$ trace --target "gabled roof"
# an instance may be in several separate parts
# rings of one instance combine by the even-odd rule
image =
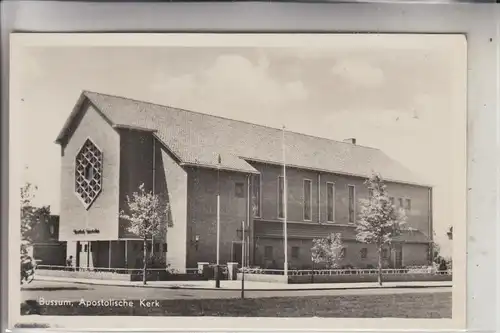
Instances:
[[[220,168],[231,170],[258,173],[248,162],[260,162],[283,165],[283,130],[191,111],[115,96],[92,92],[84,91],[81,97],[86,97],[114,127],[138,128],[151,131],[176,157],[184,165],[194,165],[217,168],[219,154],[221,158]],[[285,153],[287,166],[364,177],[369,177],[373,171],[378,172],[388,181],[426,186],[408,170],[378,149],[292,132],[285,131]],[[71,115],[57,139],[58,143],[64,137],[71,122]]]

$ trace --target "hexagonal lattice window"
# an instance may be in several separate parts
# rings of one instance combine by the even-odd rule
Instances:
[[[79,197],[86,208],[90,207],[90,206],[100,193],[102,189],[102,164],[103,154],[95,144],[88,138],[76,156],[75,171],[75,191],[78,197]]]

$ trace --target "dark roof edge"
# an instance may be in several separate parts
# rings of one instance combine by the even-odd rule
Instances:
[[[301,169],[319,172],[326,173],[331,173],[340,175],[356,177],[363,178],[368,178],[369,176],[336,171],[324,169],[319,169],[311,167],[295,165],[291,164],[287,164],[287,168]],[[422,183],[411,182],[391,179],[385,178],[382,175],[383,180],[387,182],[415,186],[423,187],[428,188],[433,188],[433,185]],[[268,161],[264,160],[260,160],[252,158],[248,158],[243,156],[238,156],[246,161],[258,163],[267,164],[278,166],[283,166],[283,164],[279,162]]]
[[[155,129],[143,128],[145,127],[126,125],[118,124],[114,124],[112,127],[116,129],[132,130],[139,131],[140,131],[155,133],[159,131]]]
[[[67,131],[72,123],[77,114],[80,112],[83,101],[87,99],[86,98],[83,91],[82,91],[70,114],[66,120],[55,141],[56,144],[60,144],[65,135],[66,135]]]
[[[63,138],[66,136],[67,132],[77,115],[81,112],[84,101],[88,101],[95,109],[102,118],[111,126],[115,129],[115,124],[95,105],[92,102],[86,95],[87,90],[82,90],[82,91],[72,111],[65,122],[56,139],[54,143],[61,144]]]
[[[247,170],[232,168],[225,167],[221,166],[221,167],[216,166],[207,164],[202,164],[190,162],[180,162],[182,163],[178,163],[182,166],[193,167],[197,167],[209,169],[227,171],[243,173],[252,174],[259,174],[261,173],[257,170],[253,171],[251,170]]]

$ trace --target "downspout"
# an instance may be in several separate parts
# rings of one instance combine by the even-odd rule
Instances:
[[[155,140],[156,142],[154,135],[152,135],[152,141],[153,139],[152,145],[153,149],[152,164],[152,193],[154,196],[155,192],[155,181],[156,161],[156,157]],[[151,238],[151,257],[155,256],[154,255],[154,237],[152,233]]]
[[[247,177],[247,224],[246,228],[247,227],[249,231],[246,235],[245,234],[243,229],[243,234],[246,238],[250,238],[249,236],[250,232],[250,228],[251,208],[251,203],[250,196],[251,198],[250,184],[250,180],[251,174],[248,174]],[[249,250],[250,244],[249,240],[247,243],[246,239],[242,239],[244,243],[243,244],[243,250],[245,246],[245,242],[247,245],[248,251],[246,251],[244,259],[246,259],[244,263],[248,263],[249,262],[249,258],[247,258],[251,252]],[[242,266],[245,267],[244,265]]]
[[[152,165],[152,189],[153,195],[155,192],[155,177],[156,163],[156,159],[155,140],[154,136],[152,136],[153,142],[153,148]]]
[[[433,197],[432,188],[429,188],[429,232],[430,244],[429,248],[430,256],[429,264],[433,265],[432,264],[433,262],[433,258],[434,252],[433,254],[434,249],[433,224]]]
[[[321,221],[321,200],[320,202],[321,196],[321,175],[322,174],[318,173],[318,178],[317,176],[318,181],[317,196],[318,214],[318,222],[320,225]]]

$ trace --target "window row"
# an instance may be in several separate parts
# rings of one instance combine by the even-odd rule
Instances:
[[[274,250],[273,246],[265,246],[264,251],[264,259],[269,260],[275,259],[274,258]],[[300,255],[300,247],[295,247],[295,246],[291,248],[291,255],[292,259],[298,259]],[[368,248],[362,248],[360,251],[360,258],[365,260],[368,256]],[[384,259],[388,259],[389,257],[389,251],[387,248],[383,248],[385,249],[382,249],[382,258]],[[347,248],[343,247],[345,248],[342,248],[340,254],[340,258],[344,258],[347,254]]]
[[[411,199],[407,198],[398,198],[398,206],[399,208],[403,208],[404,210],[409,211],[411,210]],[[393,206],[397,205],[396,204],[395,199],[394,197],[390,197],[390,200]]]
[[[161,250],[161,252],[166,253],[167,251],[167,243],[164,243],[160,251],[160,247],[161,243],[154,243],[154,253],[159,253]],[[144,249],[144,244],[142,243],[134,243],[133,247],[133,251],[141,251],[141,253]],[[88,252],[88,244],[83,244],[81,245],[80,246],[80,252]],[[150,254],[152,248],[151,243],[147,243],[147,250]]]
[[[312,181],[309,179],[303,179],[303,197],[303,217],[304,221],[312,221]],[[335,216],[336,192],[335,183],[331,182],[327,182],[326,185],[326,199],[325,197],[327,212],[326,217],[328,222],[335,222]],[[261,182],[260,175],[256,175],[253,177],[252,186],[253,212],[255,217],[261,217]],[[287,203],[284,194],[286,192],[284,179],[283,176],[279,176],[278,179],[277,200],[278,206],[278,218],[286,218],[285,214],[287,210],[286,207]],[[348,223],[355,223],[356,215],[356,190],[354,185],[347,185],[348,191]],[[399,198],[399,207],[403,208],[409,212],[411,209],[411,199],[407,198]],[[391,201],[394,206],[395,203],[395,199],[391,196]],[[369,198],[374,194],[369,189]],[[242,190],[236,191],[239,192],[243,192]]]

